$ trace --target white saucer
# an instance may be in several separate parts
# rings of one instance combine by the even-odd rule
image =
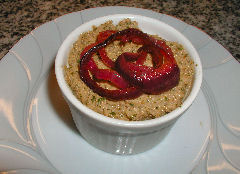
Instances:
[[[33,111],[33,124],[34,130],[38,143],[46,156],[52,163],[53,165],[63,173],[67,173],[71,174],[78,173],[110,173],[118,174],[123,173],[136,173],[143,174],[148,173],[157,174],[161,172],[166,173],[189,173],[198,162],[202,156],[207,146],[210,134],[210,115],[207,103],[202,92],[199,95],[194,103],[181,119],[179,119],[170,132],[166,139],[153,149],[145,153],[131,156],[123,156],[113,155],[97,150],[86,142],[78,133],[71,118],[71,115],[58,87],[55,77],[54,71],[52,71],[47,79],[43,81],[35,98],[37,101]]]
[[[86,174],[97,173],[145,173],[176,173],[181,174],[190,173],[240,173],[240,121],[239,117],[240,109],[238,105],[240,96],[240,81],[238,77],[240,73],[239,63],[233,58],[229,52],[203,32],[175,18],[147,10],[125,7],[104,7],[89,9],[65,15],[41,26],[34,30],[19,41],[0,62],[0,170],[9,173],[25,174],[40,173],[82,173]],[[53,62],[59,46],[68,33],[82,23],[94,18],[112,13],[128,13],[145,15],[165,22],[173,26],[187,36],[197,49],[202,60],[204,68],[204,79],[202,88],[195,102],[171,130],[169,135],[156,147],[144,153],[132,156],[121,156],[111,155],[96,149],[84,141],[76,129],[67,106],[62,98],[53,73]]]

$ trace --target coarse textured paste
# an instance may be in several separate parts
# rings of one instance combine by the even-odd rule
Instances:
[[[143,94],[139,97],[131,100],[117,101],[112,101],[102,97],[92,91],[80,78],[78,70],[79,59],[82,51],[88,45],[96,42],[97,35],[101,32],[107,30],[123,30],[129,28],[138,28],[138,23],[129,19],[124,19],[115,26],[111,20],[99,26],[93,26],[92,30],[81,34],[78,39],[73,45],[68,58],[68,65],[64,67],[65,75],[65,79],[74,94],[84,105],[97,112],[106,116],[118,119],[132,121],[153,119],[164,115],[172,111],[178,107],[179,108],[191,89],[194,78],[194,63],[183,46],[175,42],[166,41],[167,45],[171,48],[180,70],[180,80],[178,85],[170,90],[158,95],[153,95]],[[120,55],[124,52],[136,52],[140,46],[133,43],[119,44],[119,41],[115,41],[106,47],[106,50],[110,58],[115,61],[119,55]],[[107,68],[99,59],[98,55],[96,53],[93,57],[99,68]],[[101,86],[108,89],[116,89],[116,88],[107,83],[101,83]],[[151,66],[150,55],[145,64]],[[158,36],[152,36],[158,38]]]

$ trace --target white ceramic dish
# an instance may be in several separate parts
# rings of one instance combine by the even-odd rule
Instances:
[[[61,90],[70,108],[72,115],[77,127],[81,134],[89,143],[98,148],[109,153],[125,155],[140,153],[150,149],[160,142],[167,134],[173,124],[190,106],[196,97],[200,88],[202,80],[202,67],[198,53],[188,39],[183,35],[172,27],[160,21],[148,17],[130,14],[115,14],[97,18],[81,25],[72,32],[68,36],[60,47],[55,60],[55,67],[56,77]],[[73,45],[81,33],[91,30],[93,25],[98,26],[110,20],[115,24],[126,18],[129,18],[134,21],[137,21],[140,29],[144,32],[150,34],[155,34],[169,41],[175,41],[182,44],[196,64],[195,69],[195,76],[192,89],[189,95],[180,107],[162,117],[151,120],[141,121],[126,121],[110,118],[97,113],[83,105],[73,94],[64,78],[64,66],[66,66],[69,53]]]
[[[99,173],[113,173],[117,174],[126,173],[137,173],[141,174],[150,173],[155,174],[164,173],[173,174],[177,173],[182,174],[193,173],[214,174],[239,173],[240,165],[239,161],[240,151],[240,126],[239,116],[240,110],[238,106],[240,95],[240,83],[238,75],[240,71],[239,64],[226,49],[200,30],[177,19],[169,16],[142,9],[123,7],[105,7],[86,10],[65,15],[41,26],[19,41],[0,62],[0,171],[10,174],[14,173],[19,174],[67,173],[71,174],[80,173],[92,174]],[[138,14],[151,17],[167,23],[183,33],[194,45],[197,49],[203,64],[204,80],[199,94],[192,106],[176,123],[162,143],[147,152],[131,156],[123,156],[113,155],[97,150],[86,143],[77,132],[66,104],[61,96],[54,74],[53,64],[58,48],[68,33],[81,24],[97,17],[117,13],[127,13]]]

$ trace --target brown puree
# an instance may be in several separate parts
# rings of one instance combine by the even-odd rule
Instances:
[[[194,63],[183,46],[175,42],[166,41],[167,45],[171,48],[180,70],[180,80],[178,85],[170,90],[158,95],[152,95],[144,94],[135,99],[120,101],[112,101],[100,96],[92,91],[80,78],[78,70],[79,58],[82,51],[88,45],[96,42],[97,35],[102,31],[109,30],[118,30],[118,31],[129,28],[138,28],[137,22],[125,19],[114,25],[111,20],[99,26],[93,26],[92,30],[81,34],[78,40],[74,43],[69,55],[68,61],[68,65],[64,67],[65,73],[65,79],[74,94],[84,105],[97,112],[106,116],[118,119],[131,121],[144,120],[160,117],[172,111],[178,107],[179,108],[191,89],[194,78]],[[106,47],[107,52],[109,57],[115,61],[118,56],[125,52],[136,52],[140,46],[133,43],[119,44],[119,41],[115,41]],[[93,57],[99,68],[107,68],[99,59],[98,55],[96,53]],[[116,89],[116,88],[107,83],[100,83],[101,87],[108,89]],[[146,62],[147,65],[151,66],[150,57]],[[158,38],[158,36],[153,36]]]

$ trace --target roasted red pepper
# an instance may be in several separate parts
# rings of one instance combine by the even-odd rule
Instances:
[[[174,87],[178,84],[180,76],[180,71],[177,65],[171,50],[162,40],[157,40],[137,29],[130,28],[122,31],[106,31],[99,34],[97,42],[85,48],[80,57],[81,57],[79,68],[80,77],[93,91],[103,97],[114,100],[119,100],[132,99],[138,97],[143,93],[154,94],[158,94]],[[139,48],[138,53],[122,53],[114,63],[107,55],[105,48],[106,46],[116,40],[120,40],[122,43],[131,42],[143,46]],[[110,90],[100,87],[96,81],[89,75],[89,70],[95,78],[108,81],[120,89],[117,90]],[[93,60],[92,55],[98,52],[104,64],[111,69],[98,69]],[[153,67],[143,65],[148,53],[152,56]]]
[[[106,52],[105,48],[100,48],[98,52],[103,63],[110,68],[114,68],[115,63],[107,56],[107,52]],[[97,38],[97,42],[103,42],[111,35],[115,33],[116,33],[116,31],[110,30],[105,30],[107,31],[100,32]]]

